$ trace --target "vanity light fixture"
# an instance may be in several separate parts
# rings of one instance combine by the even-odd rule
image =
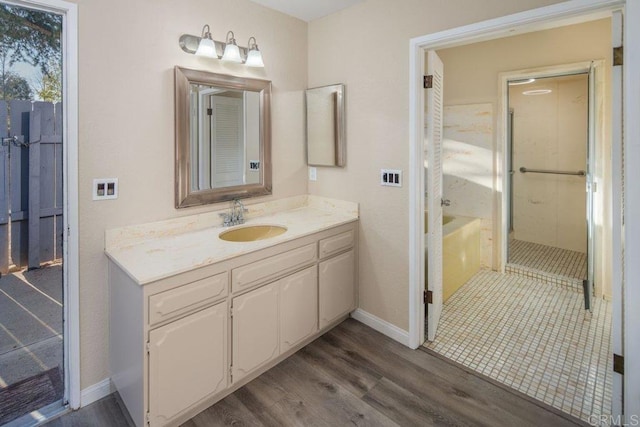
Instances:
[[[551,93],[553,91],[550,89],[533,89],[535,90],[530,90],[522,92],[524,96],[525,95],[529,95],[527,96],[536,95],[543,95]]]
[[[225,44],[226,44],[222,58],[223,61],[226,61],[238,63],[243,63],[242,59],[240,55],[239,47],[238,47],[232,31],[228,31]]]
[[[233,31],[228,31],[225,42],[212,39],[209,24],[203,26],[201,37],[188,34],[180,35],[179,44],[183,51],[188,53],[235,63],[243,63],[248,66],[253,67],[264,67],[264,62],[255,37],[250,37],[247,47],[238,47]],[[222,52],[222,57],[219,56]]]
[[[202,33],[202,37],[199,42],[198,47],[195,53],[196,55],[214,58],[218,58],[215,44],[211,36],[209,24],[205,24],[203,28]]]
[[[258,47],[255,37],[251,36],[248,42],[248,50],[247,57],[245,63],[247,66],[254,67],[264,67],[264,64],[261,53]]]

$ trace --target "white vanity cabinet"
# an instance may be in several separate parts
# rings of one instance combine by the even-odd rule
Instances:
[[[198,403],[208,396],[214,395],[227,387],[228,376],[227,351],[227,302],[225,301],[153,330],[149,334],[149,409],[151,426],[162,425],[174,418],[182,411]]]
[[[232,315],[232,325],[233,335],[232,346],[233,352],[232,377],[234,384],[252,372],[316,333],[318,329],[318,291],[317,268],[315,264],[301,271],[237,297],[233,298]]]
[[[110,256],[109,267],[110,297],[110,353],[111,379],[137,426],[179,425],[261,374],[340,322],[356,307],[357,238],[357,221],[353,221],[259,249],[144,284],[139,283]]]
[[[278,298],[278,282],[262,287],[233,299],[233,312],[232,319],[233,339],[232,343],[233,353],[233,360],[232,369],[234,381],[239,381],[254,370],[279,355],[279,348],[278,319],[279,315]]]
[[[348,230],[319,241],[319,250],[321,261],[319,265],[319,316],[320,328],[323,328],[355,309],[356,305],[356,291],[353,285],[356,273],[354,248],[355,240],[355,230]]]
[[[280,351],[284,353],[318,331],[318,280],[317,265],[313,266],[280,280],[279,285],[279,293],[280,315],[279,321],[280,329]]]
[[[353,249],[347,252],[333,257],[319,263],[319,297],[320,327],[322,328],[326,326],[355,309],[355,291],[353,286],[353,282],[355,275],[355,262]]]

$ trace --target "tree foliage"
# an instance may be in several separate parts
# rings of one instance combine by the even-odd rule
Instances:
[[[17,99],[22,100],[30,100],[32,97],[32,92],[29,84],[26,79],[23,78],[12,72],[5,72],[2,83],[0,86],[0,99],[7,100]]]
[[[48,102],[60,102],[62,99],[62,73],[60,63],[54,63],[49,65],[49,71],[41,76],[39,83],[39,87],[37,90],[38,97],[42,100]]]
[[[9,65],[20,61],[30,63],[41,70],[43,74],[48,74],[51,63],[59,63],[61,59],[61,41],[62,17],[52,13],[4,4],[0,4],[0,55],[9,59]]]

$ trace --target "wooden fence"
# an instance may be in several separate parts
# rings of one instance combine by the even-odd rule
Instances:
[[[0,101],[0,135],[2,142],[0,149],[0,231],[0,273],[4,274],[13,268],[38,268],[42,263],[62,259],[63,211],[62,163],[62,107],[60,103],[35,102],[18,100],[7,101]]]

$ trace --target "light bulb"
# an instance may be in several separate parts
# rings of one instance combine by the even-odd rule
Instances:
[[[202,38],[195,53],[196,55],[201,56],[215,58],[219,58],[216,51],[215,44],[213,40],[208,38]]]
[[[249,50],[246,61],[245,65],[252,67],[263,67],[265,66],[262,58],[261,52],[256,48],[256,49]]]

